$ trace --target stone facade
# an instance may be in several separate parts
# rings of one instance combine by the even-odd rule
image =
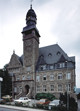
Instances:
[[[68,91],[72,96],[74,86],[76,86],[75,79],[75,57],[68,57],[66,53],[56,44],[54,45],[41,48],[39,48],[39,36],[40,38],[39,32],[36,27],[36,15],[34,11],[31,6],[31,8],[26,15],[26,20],[27,26],[23,28],[22,35],[23,33],[23,54],[20,58],[18,55],[16,55],[14,51],[11,57],[8,67],[8,71],[11,76],[12,76],[13,84],[13,91],[12,89],[13,95],[14,97],[19,98],[20,96],[24,96],[28,95],[30,98],[35,96],[34,95],[37,93],[43,92],[47,93],[48,92],[54,94],[58,99],[60,95],[60,93],[64,93],[63,94],[67,91],[67,83],[68,85]],[[67,60],[67,65],[66,63]]]
[[[60,95],[60,93],[61,93],[65,94],[63,93],[67,92],[67,78],[66,76],[67,70],[63,69],[65,70],[63,70],[59,69],[61,70],[49,71],[36,72],[36,76],[39,76],[39,80],[36,80],[36,88],[37,88],[38,85],[40,89],[36,89],[36,92],[37,93],[43,92],[47,92],[48,94],[48,92],[54,94],[58,99]],[[75,81],[74,83],[75,79],[75,74],[74,69],[69,69],[68,71],[71,75],[70,79],[68,79],[68,84],[70,84],[70,90],[68,92],[70,94],[74,93],[73,92],[73,88],[75,85]],[[63,86],[62,87],[62,88],[59,92],[58,85],[59,85]],[[59,79],[58,74],[62,74],[62,77],[60,78]],[[46,87],[46,91],[44,91],[44,87],[43,89],[44,84]],[[44,75],[46,75],[46,80],[44,80]],[[52,79],[51,76],[51,75],[54,75]],[[52,88],[50,87],[53,86]]]

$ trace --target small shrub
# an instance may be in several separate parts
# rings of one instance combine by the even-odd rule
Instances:
[[[34,102],[32,105],[33,108],[37,107],[37,106]]]
[[[1,100],[0,104],[6,104],[6,101],[5,100]]]
[[[43,105],[43,108],[47,110],[49,109],[49,105]]]
[[[15,103],[16,106],[23,106],[23,104],[21,103]]]
[[[77,95],[77,99],[80,99],[80,93],[78,94]]]
[[[7,102],[11,102],[11,99],[9,98],[3,99]]]
[[[36,104],[36,107],[41,108],[43,108],[43,105],[41,104]]]
[[[51,101],[57,98],[52,94],[50,93],[37,93],[35,97],[36,97],[37,100],[44,99],[42,98],[47,99]]]

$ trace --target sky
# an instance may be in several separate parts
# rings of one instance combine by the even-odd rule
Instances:
[[[79,89],[80,87],[80,73],[79,75],[80,69],[79,67],[80,63],[80,58],[79,60],[80,54],[80,14],[80,0],[33,0],[32,4],[32,8],[33,8],[37,16],[37,27],[39,31],[41,37],[40,38],[40,42],[39,47],[42,47],[50,45],[57,44],[64,50],[64,52],[68,54],[68,56],[75,56],[76,68],[76,85]],[[21,34],[23,27],[27,26],[26,25],[26,21],[25,20],[27,12],[30,8],[31,0],[0,0],[0,53],[0,68],[3,68],[5,64],[9,63],[12,53],[13,55],[13,50],[15,50],[15,53],[19,56],[21,56],[23,53],[23,49],[22,32]]]

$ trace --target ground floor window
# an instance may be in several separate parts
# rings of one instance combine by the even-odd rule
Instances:
[[[36,81],[40,81],[40,76],[38,74],[36,77]]]
[[[49,86],[51,87],[51,91],[54,91],[54,85]]]
[[[62,91],[62,85],[58,85],[58,91]]]
[[[43,91],[47,91],[46,86],[47,85],[43,85]]]
[[[40,86],[37,86],[37,91],[40,91]]]
[[[68,85],[67,88],[68,86],[68,91],[71,91],[71,85],[69,83]]]
[[[22,86],[19,86],[19,92],[23,91],[22,90]]]
[[[17,87],[14,87],[14,91],[16,94],[17,90]]]

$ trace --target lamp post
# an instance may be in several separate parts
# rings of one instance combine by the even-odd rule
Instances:
[[[68,61],[66,61],[67,65],[67,111],[69,110],[69,101],[68,90]]]
[[[35,69],[34,73],[35,71],[34,76],[34,103],[35,105],[35,100],[36,88],[36,82],[35,84],[36,80],[36,67],[35,65]]]

